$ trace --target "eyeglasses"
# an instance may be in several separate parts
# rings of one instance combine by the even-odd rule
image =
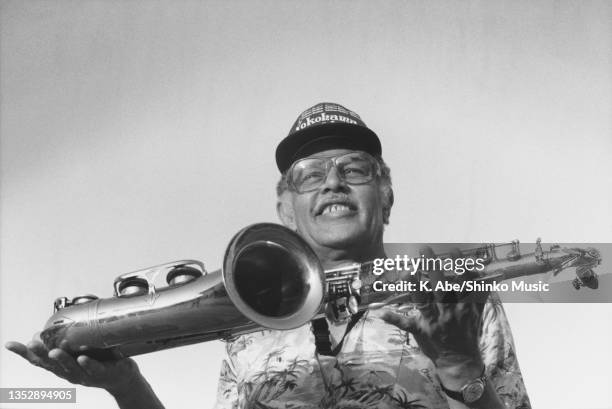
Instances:
[[[331,166],[335,167],[340,178],[345,182],[351,185],[357,185],[366,184],[372,181],[375,176],[380,176],[380,169],[377,161],[370,154],[363,152],[353,152],[333,157],[309,157],[296,161],[289,169],[287,175],[288,184],[292,189],[298,193],[304,193],[316,190],[325,182]]]

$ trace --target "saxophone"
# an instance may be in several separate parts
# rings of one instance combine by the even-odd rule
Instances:
[[[114,297],[101,299],[90,294],[73,298],[61,297],[54,301],[54,314],[50,317],[40,337],[49,349],[59,347],[74,355],[84,354],[100,360],[117,359],[212,340],[229,340],[242,334],[264,329],[285,330],[299,327],[316,318],[326,316],[343,321],[361,309],[408,301],[408,295],[375,291],[372,284],[376,278],[391,282],[402,278],[397,271],[379,277],[372,274],[372,262],[360,263],[324,271],[315,253],[298,234],[278,224],[260,223],[245,227],[233,237],[225,252],[222,269],[208,273],[200,260],[184,260],[168,263],[121,275],[114,280]],[[477,280],[498,281],[529,275],[551,272],[555,274],[568,267],[576,267],[575,288],[585,287],[598,288],[597,276],[592,269],[601,262],[600,252],[593,248],[581,249],[552,246],[549,251],[544,251],[538,238],[535,252],[521,256],[518,241],[497,245],[491,244],[464,251],[464,255],[482,258],[486,265]],[[427,279],[427,272],[420,272],[411,279]],[[510,250],[501,257],[497,254],[504,245]]]

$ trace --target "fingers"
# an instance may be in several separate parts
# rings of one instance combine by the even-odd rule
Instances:
[[[416,328],[416,321],[414,316],[409,315],[405,315],[394,312],[390,310],[386,310],[381,314],[380,318],[386,322],[399,328],[403,330],[413,332]]]
[[[432,268],[426,269],[430,282],[430,287],[433,291],[427,294],[428,298],[426,301],[427,303],[440,302],[453,302],[448,300],[449,296],[453,296],[448,292],[440,289],[439,283],[444,284],[448,279],[441,268],[441,263],[439,267],[437,263],[431,263]],[[422,256],[424,256],[426,260],[434,260],[438,258],[431,247],[425,245],[420,251]],[[430,265],[428,262],[427,264],[428,268]]]
[[[59,348],[55,348],[48,352],[48,357],[53,360],[61,367],[67,372],[76,371],[80,371],[81,369],[76,363],[75,359],[67,353]]]
[[[93,377],[98,378],[103,376],[105,371],[105,366],[101,363],[85,355],[82,355],[77,358],[77,363],[89,376]]]
[[[10,341],[5,344],[6,348],[12,352],[15,353],[28,361],[32,364],[38,366],[43,366],[44,361],[47,353],[46,349],[42,343],[34,341],[30,341],[27,345],[14,341]]]
[[[5,348],[29,361],[30,361],[30,355],[29,357],[30,352],[27,347],[23,344],[19,342],[14,341],[10,341],[5,344]]]
[[[26,347],[22,343],[15,341],[9,341],[5,343],[5,348],[10,351],[15,353],[21,356],[24,356],[21,354],[25,351]]]
[[[41,341],[34,339],[26,345],[13,341],[8,342],[5,346],[7,349],[19,355],[35,366],[43,368],[59,376],[64,377],[65,373],[64,369],[48,357],[49,352]]]
[[[83,369],[72,356],[62,349],[56,348],[48,352],[49,359],[53,360],[56,364],[65,373],[59,375],[65,377],[69,381],[73,383],[85,383],[87,377],[87,373]]]
[[[433,291],[433,297],[434,301],[440,303],[453,304],[459,302],[484,302],[489,293],[473,290],[475,279],[479,276],[478,272],[474,269],[475,264],[470,256],[466,256],[457,246],[450,249],[445,257],[441,259],[436,255],[430,247],[425,247],[421,249],[421,253],[426,259],[437,261],[426,265],[432,268],[427,270],[427,275],[430,279],[430,287]]]
[[[19,355],[34,365],[45,369],[59,376],[67,379],[72,382],[78,381],[83,372],[80,366],[76,363],[75,359],[66,352],[58,348],[53,349],[49,351],[36,335],[33,340],[26,345],[13,341],[8,342],[5,346],[9,350]]]
[[[131,377],[138,370],[134,360],[126,359],[103,363],[82,354],[76,358],[66,351],[60,348],[55,348],[49,351],[42,342],[35,338],[26,345],[15,341],[6,342],[5,347],[12,352],[20,356],[36,366],[43,368],[72,383],[93,386],[103,387],[123,382],[122,380]]]
[[[445,279],[443,271],[435,268],[435,262],[434,264],[434,268],[426,270],[430,279],[431,284],[431,288],[436,289],[437,283]],[[427,246],[420,249],[421,255],[425,257],[425,259],[429,260],[436,259],[436,255],[431,247]],[[438,293],[435,290],[434,293]]]
[[[41,358],[46,358],[49,352],[45,345],[40,341],[36,340],[31,340],[27,345],[28,350],[32,352]]]
[[[469,280],[471,276],[469,269],[464,267],[465,263],[465,259],[461,250],[457,247],[453,247],[449,252],[449,257],[452,259],[456,266],[458,266],[457,261],[462,259],[461,267],[455,267],[455,273],[452,280],[453,283],[461,284],[465,281]],[[465,291],[451,291],[447,293],[447,297],[443,300],[448,303],[457,303],[466,297],[470,295],[469,291],[463,290]]]

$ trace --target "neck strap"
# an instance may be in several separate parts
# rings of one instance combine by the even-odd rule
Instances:
[[[317,319],[312,321],[312,330],[315,337],[316,353],[328,356],[337,356],[341,349],[346,336],[352,329],[364,314],[366,310],[362,310],[351,316],[350,320],[347,326],[344,334],[342,338],[333,350],[332,346],[329,328],[327,321],[325,317]]]

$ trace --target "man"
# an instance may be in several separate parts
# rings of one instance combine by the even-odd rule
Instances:
[[[355,313],[346,320],[320,319],[291,331],[261,331],[241,336],[227,344],[227,357],[223,360],[216,408],[287,408],[291,407],[334,408],[529,408],[529,403],[515,356],[510,331],[500,303],[441,303],[423,296],[414,304],[393,305],[382,309]],[[355,112],[333,103],[320,103],[301,113],[276,152],[276,161],[282,176],[277,188],[278,197],[277,210],[283,224],[301,235],[316,253],[325,270],[384,257],[383,230],[389,220],[393,199],[389,169],[382,159],[380,141]],[[38,340],[26,346],[10,342],[7,347],[36,365],[42,366],[72,382],[105,388],[114,396],[121,408],[155,408],[163,407],[131,359],[102,364],[82,355],[75,360],[59,349],[48,352]],[[354,313],[356,300],[350,298],[347,303]]]
[[[291,331],[266,331],[244,335],[227,346],[228,357],[223,362],[217,407],[324,407],[429,408],[468,407],[488,408],[505,407],[528,407],[529,403],[515,357],[510,331],[500,303],[487,303],[483,313],[473,304],[437,304],[420,300],[419,308],[403,305],[357,315],[347,322],[308,325]],[[393,200],[389,170],[382,159],[380,142],[376,134],[368,128],[357,114],[337,104],[321,103],[306,110],[297,118],[288,135],[277,147],[276,160],[282,176],[278,186],[278,214],[284,225],[298,232],[316,252],[325,269],[384,257],[383,240],[384,225],[388,223]],[[319,341],[329,335],[332,349]],[[467,392],[471,389],[477,392],[469,397]]]

